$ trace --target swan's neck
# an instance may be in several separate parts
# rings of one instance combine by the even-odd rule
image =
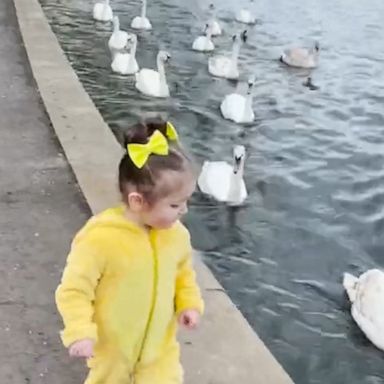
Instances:
[[[211,40],[212,36],[212,29],[210,26],[207,30],[206,35],[207,39],[210,40]]]
[[[135,60],[135,58],[137,47],[137,41],[135,40],[130,51],[130,65],[132,66]]]
[[[110,4],[110,0],[104,0],[104,4],[105,6],[109,6]]]
[[[237,67],[238,58],[240,50],[240,43],[237,41],[235,41],[233,45],[231,58],[232,62],[232,67],[235,68]]]
[[[160,78],[160,85],[159,83],[160,90],[163,90],[167,88],[167,83],[164,64],[160,59],[157,59],[157,65]]]
[[[314,47],[311,49],[311,53],[315,61],[316,59],[317,61],[319,54],[319,50]]]
[[[242,183],[244,171],[244,159],[242,159],[241,163],[237,172],[238,173],[232,173],[231,175],[229,191],[227,199],[230,202],[237,203],[241,202]]]
[[[146,18],[146,12],[147,4],[147,0],[142,0],[142,5],[141,16],[142,18]]]
[[[252,91],[249,91],[247,95],[246,94],[245,103],[245,107],[243,113],[243,115],[246,115],[248,111],[252,109],[253,95]]]
[[[119,19],[116,17],[113,21],[114,28],[114,32],[118,32],[120,30],[120,26]]]

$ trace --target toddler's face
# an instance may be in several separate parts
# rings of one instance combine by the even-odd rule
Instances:
[[[196,187],[196,181],[190,177],[186,178],[178,189],[164,197],[160,199],[143,212],[142,217],[145,224],[153,228],[160,229],[165,229],[170,227],[185,214],[187,213],[188,209],[187,204]]]

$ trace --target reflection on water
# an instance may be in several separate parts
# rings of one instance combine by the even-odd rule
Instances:
[[[196,1],[184,6],[177,0],[151,0],[148,12],[155,31],[139,34],[138,62],[142,66],[154,66],[158,48],[167,48],[173,56],[168,72],[172,98],[168,100],[153,100],[140,95],[135,91],[132,78],[124,78],[111,73],[106,42],[112,27],[94,23],[91,16],[92,3],[81,0],[42,0],[45,11],[62,45],[85,87],[118,138],[122,129],[147,112],[161,112],[170,117],[199,161],[206,159],[230,159],[233,144],[245,144],[248,152],[245,177],[250,197],[243,208],[229,208],[198,194],[194,196],[187,222],[192,231],[196,249],[203,250],[205,259],[237,305],[298,384],[319,383],[382,384],[384,373],[383,356],[363,336],[351,320],[348,306],[340,282],[343,271],[360,272],[372,267],[383,265],[384,193],[384,113],[384,50],[382,45],[384,4],[381,0],[364,1],[342,0],[306,1],[260,0],[253,3],[259,24],[249,29],[249,42],[242,49],[240,60],[243,81],[253,72],[256,76],[254,108],[257,118],[254,124],[242,128],[221,118],[218,108],[220,100],[237,86],[225,80],[211,78],[207,72],[207,55],[190,51],[191,44],[201,27],[205,13]],[[321,65],[313,74],[314,83],[321,88],[313,92],[302,85],[309,72],[284,68],[276,59],[283,48],[297,43],[310,46],[314,40],[320,41]],[[232,16],[239,1],[227,0],[218,3],[218,12],[226,33],[216,40],[217,52],[228,52],[231,47],[231,34],[239,29]],[[140,11],[139,1],[115,0],[112,5],[120,16],[122,28],[128,29],[131,18]]]

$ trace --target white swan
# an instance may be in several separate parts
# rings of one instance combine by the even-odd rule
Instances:
[[[104,0],[103,2],[99,2],[94,5],[93,12],[93,18],[98,21],[104,21],[102,22],[112,21],[113,17],[113,13],[112,9],[110,5],[110,1],[108,0]]]
[[[248,81],[248,89],[246,95],[242,95],[238,93],[233,93],[226,96],[221,104],[220,109],[224,118],[233,121],[237,123],[249,123],[254,121],[255,116],[252,107],[253,96],[252,92],[255,80],[253,76]]]
[[[215,8],[213,4],[210,4],[209,8],[212,14],[212,15],[208,23],[211,26],[212,30],[212,36],[218,36],[222,34],[222,29],[219,23],[216,19],[216,13]]]
[[[246,24],[254,24],[256,23],[256,19],[254,15],[247,9],[241,9],[236,13],[236,17],[235,18],[238,22]]]
[[[108,46],[112,54],[125,48],[127,44],[128,38],[128,33],[125,31],[120,30],[119,16],[114,16],[113,19],[113,32],[109,39],[108,44]]]
[[[151,30],[152,28],[151,22],[149,20],[146,16],[147,4],[147,0],[142,0],[142,5],[141,16],[139,16],[135,17],[132,21],[131,26],[133,29],[142,30]]]
[[[384,272],[377,269],[371,269],[364,273],[358,278],[348,273],[344,274],[343,284],[346,290],[352,305],[351,313],[353,318],[369,340],[378,348],[384,351]]]
[[[214,44],[211,39],[212,35],[212,29],[210,25],[206,24],[205,34],[206,35],[197,37],[194,41],[192,47],[193,50],[200,51],[204,52],[213,51],[215,47]]]
[[[280,57],[280,61],[288,65],[289,66],[301,68],[315,68],[318,64],[319,46],[317,42],[312,49],[298,48],[293,48],[285,51]]]
[[[238,62],[238,58],[241,46],[243,42],[246,42],[247,38],[247,32],[246,30],[241,33],[233,36],[233,44],[232,53],[231,57],[221,56],[216,56],[209,58],[208,63],[208,69],[210,73],[214,76],[219,77],[223,77],[229,79],[235,80],[239,78]]]
[[[245,147],[240,145],[234,146],[233,154],[234,164],[230,165],[224,161],[212,162],[206,161],[203,166],[202,170],[198,179],[198,186],[203,193],[213,196],[216,200],[229,203],[231,205],[240,205],[247,197],[247,192],[244,180],[243,179],[245,156]]]
[[[167,97],[170,95],[165,73],[165,63],[172,57],[165,51],[160,51],[157,56],[157,65],[158,71],[150,69],[141,69],[140,72],[136,73],[136,82],[135,86],[140,92],[146,95],[156,97]]]
[[[136,53],[137,45],[137,36],[134,34],[130,34],[128,37],[127,43],[125,48],[129,50],[129,52],[117,52],[114,56],[111,66],[112,70],[117,73],[124,75],[129,75],[134,74],[139,71],[139,67],[135,57]]]

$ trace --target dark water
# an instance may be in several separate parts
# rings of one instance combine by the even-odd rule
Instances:
[[[218,107],[223,97],[236,87],[233,83],[210,77],[207,71],[207,56],[189,50],[194,37],[198,32],[206,14],[199,3],[176,0],[149,0],[148,13],[155,31],[139,35],[138,62],[142,67],[153,66],[158,48],[166,48],[173,56],[168,74],[172,95],[170,100],[157,100],[138,95],[131,79],[112,74],[106,43],[111,27],[94,23],[91,17],[92,1],[76,0],[41,0],[47,15],[62,45],[85,87],[118,138],[122,129],[147,112],[162,112],[172,120],[199,161],[206,159],[231,159],[231,150],[234,143],[246,144],[248,154],[245,177],[250,196],[245,207],[231,210],[198,194],[194,197],[187,221],[192,231],[195,247],[203,251],[205,259],[239,308],[298,384],[328,383],[333,384],[376,384],[384,382],[383,354],[366,341],[351,319],[348,305],[340,283],[344,270],[358,273],[375,266],[383,266],[384,192],[384,51],[383,0],[332,0],[285,1],[256,0],[253,5],[260,23],[249,30],[250,40],[241,52],[240,65],[244,80],[252,72],[257,77],[254,105],[257,118],[254,124],[242,128],[220,118]],[[320,41],[322,62],[312,75],[320,90],[312,91],[302,86],[308,71],[286,69],[276,59],[283,48],[293,44],[311,45],[314,40]],[[230,50],[230,35],[241,27],[231,20],[237,1],[227,0],[217,4],[226,35],[216,39],[217,53]],[[129,29],[130,20],[140,11],[139,1],[118,0],[112,3],[124,29]]]

